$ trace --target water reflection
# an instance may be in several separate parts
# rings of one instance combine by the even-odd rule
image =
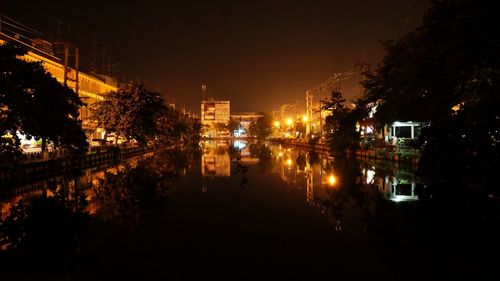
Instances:
[[[418,186],[416,178],[410,169],[395,166],[391,164],[363,162],[354,159],[348,160],[335,159],[329,155],[319,154],[314,151],[304,151],[267,143],[249,143],[239,140],[233,143],[221,141],[215,142],[207,142],[203,144],[202,169],[202,175],[208,178],[216,176],[221,177],[231,177],[231,166],[234,170],[233,175],[239,175],[241,179],[240,186],[244,187],[253,181],[248,175],[248,170],[255,169],[259,175],[269,173],[278,175],[284,187],[300,190],[305,190],[305,201],[321,211],[337,230],[348,230],[352,232],[367,232],[366,225],[378,223],[376,216],[378,209],[385,206],[380,200],[397,204],[416,201],[418,197],[416,191]],[[203,191],[207,192],[205,180]]]
[[[0,223],[0,264],[14,270],[30,270],[34,269],[53,270],[64,270],[72,265],[78,257],[80,239],[88,222],[93,220],[128,226],[138,226],[163,210],[167,203],[170,188],[196,163],[194,151],[182,151],[178,148],[166,151],[160,151],[131,159],[119,165],[86,170],[76,174],[62,176],[27,185],[1,194],[0,201],[1,218]]]
[[[404,169],[381,164],[337,159],[311,151],[303,151],[266,143],[258,143],[217,141],[202,143],[201,153],[177,149],[161,151],[135,158],[115,166],[96,168],[27,185],[0,195],[1,218],[0,225],[0,264],[22,271],[34,269],[76,270],[82,258],[83,240],[91,229],[99,233],[103,227],[119,226],[119,231],[142,229],[157,218],[168,220],[169,213],[175,213],[173,222],[187,227],[178,226],[179,232],[175,238],[180,239],[192,233],[214,233],[213,240],[218,232],[237,232],[241,228],[244,236],[247,230],[266,226],[265,232],[281,234],[288,221],[292,226],[309,224],[308,219],[317,217],[324,225],[322,233],[329,232],[366,234],[391,232],[392,209],[388,212],[380,211],[389,206],[402,206],[416,200],[417,181],[412,173]],[[172,190],[185,175],[191,178],[190,186],[185,186],[184,195],[172,199]],[[165,230],[158,237],[169,234],[175,227],[171,224],[165,224]],[[241,223],[243,217],[249,218],[250,224]],[[195,243],[191,250],[195,251],[199,244]],[[96,242],[86,240],[87,246]],[[133,241],[133,243],[147,243],[147,241]],[[217,187],[217,192],[212,192],[211,187]],[[149,227],[154,230],[162,231],[157,227]],[[191,245],[189,241],[180,248]],[[221,229],[212,229],[212,224]],[[164,242],[157,241],[151,244],[160,244]]]
[[[231,173],[231,158],[229,154],[229,143],[222,141],[215,141],[211,142],[205,142],[203,148],[201,163],[202,163],[201,168],[203,178],[204,177],[229,177]]]

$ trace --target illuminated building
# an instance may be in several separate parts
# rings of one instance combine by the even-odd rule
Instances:
[[[221,137],[228,136],[229,132],[217,128],[217,124],[228,125],[230,118],[230,101],[203,100],[201,103],[201,124],[209,129],[204,134],[205,137]]]
[[[98,77],[79,71],[77,72],[73,67],[67,67],[67,86],[76,91],[78,86],[78,94],[82,100],[87,106],[81,109],[80,116],[84,129],[92,130],[95,129],[89,120],[90,114],[87,107],[99,100],[104,100],[106,95],[110,92],[117,90],[118,84],[116,80],[104,75]],[[59,58],[52,54],[52,43],[41,39],[30,39],[28,43],[27,40],[22,41],[17,38],[8,35],[4,33],[0,33],[0,44],[13,41],[28,49],[28,53],[20,58],[28,62],[41,62],[44,69],[63,85],[65,79],[64,74],[64,62]],[[78,83],[75,82],[78,76]]]
[[[263,114],[251,112],[247,112],[249,113],[243,113],[231,114],[230,117],[233,120],[237,121],[239,125],[239,128],[234,132],[234,136],[237,137],[247,137],[248,135],[248,131],[251,124],[256,121],[261,117],[263,116]]]

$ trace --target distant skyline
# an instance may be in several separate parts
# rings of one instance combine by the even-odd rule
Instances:
[[[188,0],[100,1],[92,0],[56,1],[0,0],[0,11],[24,23],[53,37],[57,27],[56,20],[70,25],[71,41],[82,47],[83,63],[90,63],[92,37],[119,64],[127,80],[140,80],[154,90],[162,90],[167,99],[198,113],[201,94],[201,84],[207,84],[209,94],[218,99],[231,100],[231,112],[260,111],[270,111],[278,108],[280,104],[296,101],[305,103],[305,90],[314,87],[334,73],[351,69],[357,61],[364,60],[374,66],[383,58],[383,48],[379,41],[394,39],[411,30],[419,24],[428,4],[428,0],[384,1],[356,0],[347,1],[235,0],[216,1]],[[356,81],[347,81],[341,85],[347,99],[362,91]]]

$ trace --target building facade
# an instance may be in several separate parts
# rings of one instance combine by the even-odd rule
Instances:
[[[82,125],[88,134],[94,134],[97,129],[91,120],[91,116],[88,107],[97,101],[104,100],[107,94],[118,89],[118,85],[117,81],[109,77],[105,76],[100,77],[79,71],[71,67],[67,67],[66,76],[67,86],[75,90],[86,106],[81,108],[80,117],[82,121]],[[29,52],[20,59],[30,62],[41,62],[44,69],[62,84],[64,83],[65,79],[64,62],[59,58],[53,55],[51,49],[51,43],[38,39],[34,39],[30,42],[22,41],[17,38],[11,36],[4,33],[0,33],[0,45],[9,42],[15,42],[25,47]]]
[[[229,123],[230,117],[230,101],[203,100],[205,101],[201,101],[201,123],[204,128],[203,137],[222,137],[229,136],[229,132],[224,127]]]
[[[263,114],[261,113],[249,112],[245,113],[241,113],[231,114],[230,118],[238,123],[238,129],[236,129],[234,133],[233,133],[235,137],[247,137],[249,128],[252,123],[257,121],[259,118],[263,116]]]

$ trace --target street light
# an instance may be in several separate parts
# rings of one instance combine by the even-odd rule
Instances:
[[[275,127],[279,128],[281,124],[280,121],[275,121],[274,124]]]
[[[289,117],[286,121],[287,125],[290,126],[293,124],[293,120],[290,118]]]
[[[336,179],[334,175],[332,173],[328,178],[328,183],[330,186],[334,186],[335,185],[337,180]]]
[[[303,122],[307,123],[309,119],[307,115],[304,115],[302,119],[303,121]]]

